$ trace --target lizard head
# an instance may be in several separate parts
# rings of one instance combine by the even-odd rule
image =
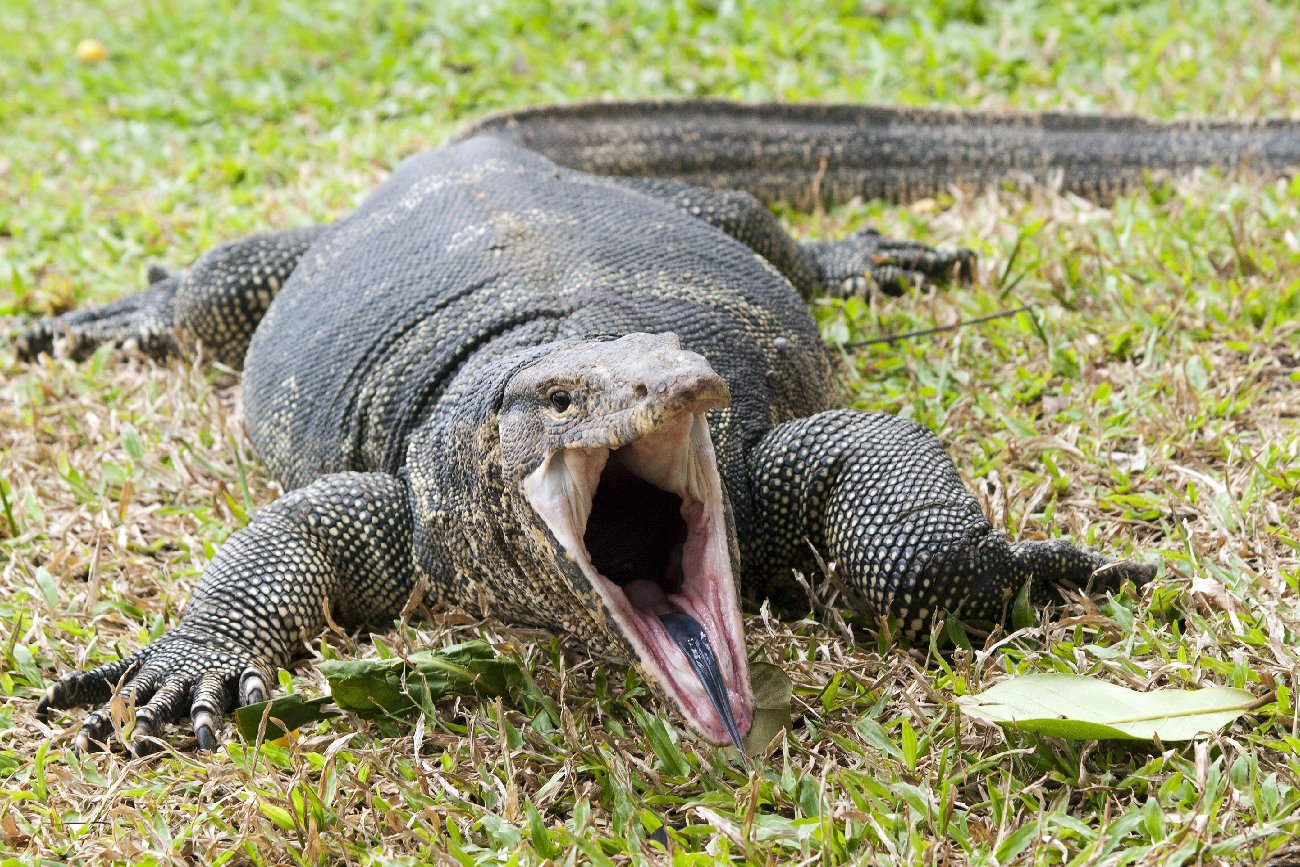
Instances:
[[[516,372],[505,387],[499,420],[502,471],[509,491],[518,492],[536,530],[526,542],[559,570],[539,580],[558,579],[551,601],[584,613],[587,624],[602,635],[588,644],[619,647],[703,736],[716,743],[736,740],[751,725],[752,703],[733,563],[733,532],[705,414],[730,406],[728,386],[701,355],[682,350],[675,335],[632,334],[617,339],[568,341]],[[683,637],[682,622],[696,638]]]

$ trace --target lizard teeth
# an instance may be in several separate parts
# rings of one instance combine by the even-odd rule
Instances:
[[[664,422],[656,430],[618,448],[569,448],[552,454],[524,480],[525,495],[602,600],[607,618],[630,646],[636,663],[680,707],[687,720],[709,740],[722,744],[733,740],[690,661],[659,620],[663,613],[678,610],[697,620],[717,652],[718,664],[739,730],[747,731],[753,716],[743,631],[731,561],[727,518],[715,456],[704,412],[682,412]]]

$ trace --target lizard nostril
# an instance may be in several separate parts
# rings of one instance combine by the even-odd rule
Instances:
[[[633,389],[635,397],[640,398],[644,398],[648,393],[647,386],[639,382]]]

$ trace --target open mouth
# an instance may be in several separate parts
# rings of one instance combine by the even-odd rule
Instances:
[[[752,714],[743,632],[731,566],[722,491],[704,412],[678,413],[649,434],[617,448],[573,448],[556,451],[525,479],[527,498],[597,591],[610,618],[630,644],[647,672],[679,706],[690,724],[715,744],[735,740],[751,726]],[[681,614],[694,621],[697,641],[684,640]]]

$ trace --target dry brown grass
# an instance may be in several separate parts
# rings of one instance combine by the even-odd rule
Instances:
[[[544,726],[511,705],[449,699],[434,719],[371,724],[350,717],[313,727],[289,743],[197,756],[187,730],[174,731],[175,752],[148,760],[71,752],[76,712],[41,725],[31,713],[41,688],[56,675],[135,649],[171,624],[213,548],[277,491],[259,471],[239,424],[237,376],[181,364],[157,366],[122,353],[23,365],[0,343],[0,606],[7,632],[0,693],[0,850],[22,861],[202,863],[662,862],[644,840],[654,822],[671,822],[679,862],[828,863],[1283,863],[1287,837],[1300,832],[1300,721],[1294,697],[1300,610],[1300,185],[1206,177],[1140,192],[1104,209],[1044,190],[962,193],[902,210],[871,206],[794,220],[796,231],[828,237],[867,221],[890,233],[977,247],[983,258],[977,287],[817,309],[828,336],[856,340],[1031,304],[1037,321],[1019,316],[847,357],[843,379],[854,405],[909,414],[940,432],[995,520],[1028,537],[1057,532],[1162,564],[1155,584],[1112,600],[1071,599],[1050,622],[947,657],[877,644],[871,624],[844,621],[823,587],[806,617],[757,612],[748,619],[751,646],[794,678],[796,724],[754,777],[684,734],[632,677],[540,636],[452,617],[395,628],[378,639],[400,652],[480,636],[519,656],[561,712]],[[1113,10],[989,5],[978,15],[892,7],[836,18],[820,8],[761,12],[747,30],[738,13],[679,10],[679,31],[642,9],[471,12],[455,3],[433,14],[410,4],[257,7],[50,9],[22,0],[0,12],[0,79],[18,82],[0,108],[0,249],[14,278],[0,296],[0,335],[35,312],[128,292],[144,261],[184,264],[209,245],[253,230],[319,221],[340,213],[401,155],[442,138],[457,113],[560,96],[714,94],[1133,110],[1149,114],[1249,114],[1294,111],[1297,13],[1288,6],[1155,3]],[[1165,747],[1063,742],[1002,732],[959,719],[951,701],[1019,670],[1080,671],[1132,686],[1236,685],[1278,701],[1212,738]],[[111,45],[109,65],[84,69],[62,52],[92,27]],[[376,655],[369,641],[329,635],[327,653]],[[294,671],[293,688],[315,694],[325,686],[310,664]],[[667,725],[679,741],[663,755],[648,747]]]
[[[1015,385],[1027,369],[1044,376],[1030,328],[1011,320],[871,352],[846,373],[862,404],[928,414],[968,472],[985,459],[974,485],[992,516],[1033,537],[1055,528],[1108,550],[1162,558],[1165,576],[1140,596],[1109,605],[1078,598],[1051,624],[992,639],[975,654],[957,653],[947,677],[928,653],[850,644],[832,616],[784,623],[765,611],[750,617],[751,645],[782,664],[798,685],[796,727],[768,765],[774,774],[816,782],[816,810],[834,824],[858,823],[880,852],[906,862],[917,855],[889,815],[876,815],[852,793],[862,780],[895,780],[937,794],[933,809],[966,815],[971,844],[994,848],[1024,821],[1024,806],[999,818],[988,806],[998,798],[1073,812],[1095,800],[1116,813],[1142,805],[1148,794],[1134,787],[1144,760],[1200,780],[1246,761],[1259,767],[1247,784],[1227,786],[1223,810],[1238,809],[1268,772],[1294,782],[1294,770],[1250,733],[1259,719],[1192,747],[1156,752],[1084,744],[1067,749],[1077,780],[1043,759],[1061,746],[1002,734],[953,717],[951,689],[978,692],[1015,667],[1085,670],[1136,687],[1242,682],[1260,693],[1292,684],[1298,628],[1295,549],[1297,458],[1296,322],[1282,323],[1266,342],[1224,332],[1203,341],[1188,336],[1223,329],[1209,304],[1180,303],[1173,281],[1077,295],[1068,315],[1044,297],[1068,289],[1062,257],[1079,256],[1085,285],[1121,270],[1102,248],[1115,223],[1104,213],[1043,191],[961,197],[928,227],[930,237],[977,238],[992,247],[1013,245],[1012,227],[1048,215],[1053,241],[1030,279],[1056,353],[1073,352],[1080,370],[1027,400]],[[519,649],[545,690],[563,702],[562,737],[530,731],[515,708],[451,702],[443,719],[377,730],[352,719],[303,735],[288,747],[216,761],[193,755],[188,732],[179,732],[170,759],[129,761],[118,755],[76,758],[66,751],[76,714],[45,727],[31,718],[29,693],[7,698],[11,754],[33,756],[52,743],[35,799],[11,801],[5,826],[9,847],[132,862],[163,852],[202,864],[233,850],[268,860],[338,858],[360,839],[377,858],[447,844],[448,823],[467,841],[485,841],[482,806],[508,826],[525,826],[524,803],[546,816],[575,815],[589,801],[592,831],[617,837],[609,788],[624,788],[670,823],[708,826],[735,851],[763,852],[764,832],[731,814],[760,788],[707,748],[683,747],[713,784],[702,798],[698,779],[665,776],[631,710],[642,690],[621,693],[621,675],[525,634],[449,619],[436,626],[406,627],[385,639],[398,651],[440,646],[471,633]],[[259,472],[238,421],[237,376],[180,363],[158,366],[115,351],[97,356],[90,371],[62,360],[8,366],[0,392],[0,429],[16,532],[10,533],[2,578],[22,616],[8,642],[67,671],[136,647],[172,620],[215,544],[277,491]],[[852,325],[870,333],[952,320],[991,305],[1003,260],[986,257],[978,288],[879,302]],[[1108,356],[1109,334],[1092,326],[1122,303],[1168,312],[1163,343],[1127,359]],[[1269,839],[1286,824],[1252,821],[1245,809],[1204,841]],[[291,831],[275,823],[306,792],[315,792],[328,818]],[[1300,276],[1295,266],[1250,278],[1227,304]],[[901,758],[900,720],[931,746],[910,764]],[[935,863],[965,860],[960,843],[939,837],[925,855]],[[1265,741],[1300,737],[1293,718],[1269,723]],[[1179,185],[1179,200],[1220,194],[1209,180]],[[942,367],[956,382],[935,399],[924,394]],[[329,643],[341,654],[373,654],[375,649],[333,636]],[[296,689],[323,692],[321,678],[305,666]],[[924,206],[893,215],[909,234]],[[810,806],[796,781],[787,817]],[[1212,811],[1191,811],[1166,823],[1206,821]],[[1192,382],[1193,356],[1212,373]],[[818,231],[838,232],[842,221],[825,217]],[[1259,231],[1246,212],[1244,245]],[[1109,402],[1090,399],[1103,384],[1113,391]],[[1129,243],[1130,262],[1144,262],[1143,250]],[[896,362],[883,378],[878,360]]]

